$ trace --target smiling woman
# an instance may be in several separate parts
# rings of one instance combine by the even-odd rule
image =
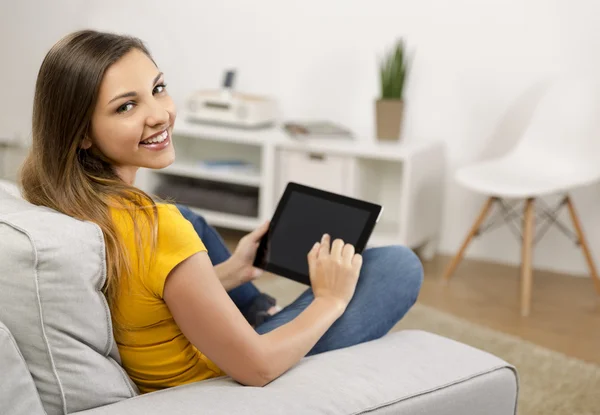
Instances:
[[[155,80],[158,71],[143,43],[135,38],[88,31],[80,31],[69,35],[57,42],[46,55],[38,73],[33,106],[32,145],[21,171],[21,181],[24,197],[32,203],[49,207],[73,217],[94,222],[100,226],[105,237],[107,256],[107,281],[105,289],[110,303],[114,303],[118,293],[117,282],[124,268],[129,271],[128,253],[123,249],[119,231],[114,225],[109,206],[128,201],[130,205],[147,208],[143,209],[131,209],[132,215],[143,214],[152,224],[157,216],[155,205],[150,196],[132,186],[137,165],[166,165],[175,156],[164,157],[165,161],[157,162],[150,156],[157,154],[148,152],[144,157],[138,143],[147,136],[164,131],[171,118],[168,108],[174,110],[169,98],[154,96]],[[125,92],[135,92],[137,100],[128,106],[125,98],[110,102],[115,97]],[[130,116],[121,110],[133,108],[137,103],[137,111],[132,111]],[[159,99],[167,106],[158,105]]]
[[[382,337],[414,305],[422,280],[422,267],[415,254],[405,247],[386,247],[365,251],[365,264],[352,245],[325,235],[306,253],[312,285],[295,302],[273,316],[274,302],[249,283],[260,275],[252,266],[260,240],[268,228],[268,222],[241,239],[233,255],[228,252],[220,236],[201,218],[188,209],[159,201],[133,186],[138,168],[160,169],[169,166],[176,158],[171,136],[177,114],[162,74],[141,41],[133,37],[87,30],[70,34],[51,48],[40,67],[35,90],[31,149],[21,172],[23,196],[33,204],[46,206],[76,218],[97,223],[104,234],[108,277],[104,288],[110,307],[115,337],[124,368],[143,393],[228,374],[243,385],[263,386],[284,373],[306,355],[320,353]],[[252,320],[251,312],[262,317]]]
[[[159,71],[147,53],[137,49],[132,49],[107,69],[102,80],[96,106],[91,121],[91,128],[88,136],[83,140],[82,147],[86,150],[95,145],[99,151],[111,160],[117,174],[126,182],[133,185],[136,173],[139,167],[158,169],[169,166],[175,160],[175,152],[170,139],[176,116],[175,106],[167,92],[163,73]],[[130,90],[123,91],[125,86]]]

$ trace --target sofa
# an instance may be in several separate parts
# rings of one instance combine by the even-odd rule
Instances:
[[[410,330],[391,333],[378,340],[306,358],[264,388],[244,387],[228,376],[141,395],[120,364],[120,358],[112,333],[110,313],[101,290],[105,277],[106,268],[102,233],[97,225],[77,220],[47,208],[35,206],[21,199],[15,186],[0,183],[0,415],[75,414],[87,415],[146,414],[337,414],[471,414],[502,415],[515,414],[518,391],[517,373],[514,367],[494,356],[466,345],[427,332]]]

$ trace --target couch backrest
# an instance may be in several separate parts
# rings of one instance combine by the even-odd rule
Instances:
[[[14,183],[6,180],[0,179],[0,190],[2,190],[17,197],[20,197],[20,191],[17,185]]]
[[[113,335],[110,315],[106,300],[101,290],[106,277],[104,242],[100,228],[95,224],[74,219],[45,207],[35,206],[0,189],[0,319],[12,334],[27,365],[47,415],[66,414],[112,403],[136,395],[137,390],[119,363],[120,359]],[[8,398],[0,388],[0,402]]]
[[[44,415],[41,401],[26,363],[12,335],[6,326],[0,320],[0,367],[2,371],[0,378],[0,414],[23,415]]]

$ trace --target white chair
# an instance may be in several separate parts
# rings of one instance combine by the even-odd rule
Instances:
[[[600,90],[597,83],[581,79],[570,79],[553,83],[542,97],[524,134],[513,150],[502,157],[472,164],[458,170],[455,179],[464,186],[488,197],[460,249],[445,270],[444,279],[448,281],[462,258],[471,240],[491,225],[484,223],[493,206],[497,204],[499,214],[504,216],[505,221],[510,221],[521,214],[510,204],[524,199],[523,232],[520,236],[522,243],[521,289],[521,313],[524,317],[530,313],[532,281],[532,250],[534,237],[541,237],[550,225],[555,224],[565,233],[570,234],[582,249],[597,291],[600,295],[600,281],[578,217],[569,194],[573,189],[600,181]],[[564,205],[568,208],[575,230],[575,234],[557,220],[557,213]],[[548,208],[540,198],[548,195],[565,195],[556,208]],[[544,222],[538,230],[538,235],[534,235],[535,209]]]

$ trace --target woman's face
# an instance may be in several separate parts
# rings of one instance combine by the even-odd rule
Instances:
[[[171,135],[176,116],[176,110],[173,102],[167,91],[163,75],[143,52],[133,49],[108,68],[101,83],[99,95],[92,118],[90,136],[83,141],[82,147],[86,149],[94,146],[112,162],[119,177],[129,184],[133,184],[138,167],[158,169],[171,165],[175,158],[175,152],[171,140]]]

